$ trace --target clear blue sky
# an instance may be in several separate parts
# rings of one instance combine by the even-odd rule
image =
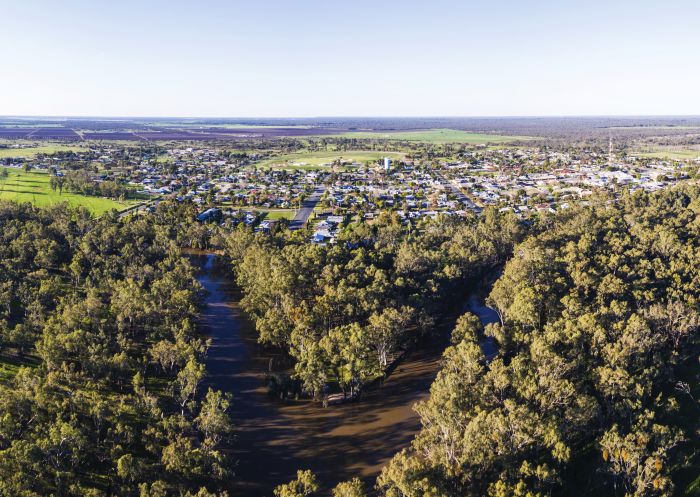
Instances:
[[[197,1],[159,0],[0,0],[3,23],[0,27],[0,115],[218,116],[477,116],[500,115],[619,115],[700,114],[700,1],[696,0],[424,0],[323,0],[201,0]]]

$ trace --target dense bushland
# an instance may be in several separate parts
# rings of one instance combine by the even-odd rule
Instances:
[[[131,495],[150,496],[207,494],[205,487],[215,491],[228,470],[220,445],[230,432],[227,397],[218,391],[200,392],[205,373],[202,361],[208,343],[195,332],[193,324],[201,290],[189,261],[182,257],[173,236],[176,212],[163,207],[156,214],[119,220],[113,213],[96,220],[84,210],[61,207],[38,209],[26,204],[0,203],[0,415],[0,495],[17,496],[70,495]]]

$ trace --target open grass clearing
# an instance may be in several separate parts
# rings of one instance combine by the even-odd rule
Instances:
[[[297,211],[294,209],[272,209],[268,210],[261,210],[261,212],[265,214],[265,219],[270,220],[275,220],[286,219],[290,220],[293,219]]]
[[[74,207],[80,206],[85,207],[93,213],[99,215],[112,209],[122,210],[138,202],[138,200],[130,200],[123,202],[105,198],[89,196],[66,192],[60,194],[58,190],[53,191],[50,186],[50,177],[48,173],[35,171],[26,172],[16,168],[0,168],[0,171],[5,170],[9,173],[7,178],[0,177],[0,200],[19,202],[30,202],[39,207],[43,207],[65,202]]]
[[[648,147],[642,148],[638,151],[634,152],[633,155],[640,157],[679,160],[691,160],[700,158],[700,146],[667,147],[659,146],[654,147]]]
[[[0,148],[0,158],[33,158],[40,154],[52,154],[60,152],[79,152],[87,150],[83,147],[73,145],[53,144],[41,144],[18,148]]]

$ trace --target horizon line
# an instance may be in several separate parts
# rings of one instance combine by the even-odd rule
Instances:
[[[50,119],[54,120],[69,119],[104,119],[117,120],[140,119],[168,119],[191,120],[249,120],[256,119],[260,120],[267,119],[275,120],[284,119],[290,120],[297,119],[519,119],[538,118],[542,119],[551,118],[617,118],[621,119],[648,118],[700,118],[700,114],[556,114],[486,115],[358,115],[274,116],[193,116],[159,115],[102,115],[96,114],[72,115],[6,114],[8,115],[0,115],[0,119]]]

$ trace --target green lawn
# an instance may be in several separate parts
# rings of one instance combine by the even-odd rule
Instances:
[[[515,136],[497,135],[473,133],[459,130],[449,129],[431,129],[420,131],[386,132],[350,132],[337,135],[326,135],[330,137],[340,137],[364,139],[380,139],[410,141],[426,142],[438,144],[451,143],[478,144],[495,143],[507,143],[522,140],[530,140],[538,138],[523,136]]]
[[[272,209],[267,211],[263,210],[261,212],[265,213],[265,219],[269,220],[273,220],[288,219],[290,220],[294,218],[296,210],[292,209]]]
[[[694,148],[692,146],[682,147],[669,147],[657,146],[655,147],[643,148],[638,152],[634,152],[632,155],[649,158],[671,159],[682,160],[696,159],[700,158],[700,147]]]
[[[73,151],[77,152],[86,150],[83,147],[71,145],[53,144],[48,144],[46,145],[40,145],[23,148],[0,148],[0,158],[13,158],[24,157],[22,158],[34,157],[39,154],[52,154],[58,152],[62,152]]]
[[[405,154],[394,152],[356,151],[344,151],[332,152],[324,151],[322,152],[304,152],[288,154],[283,155],[262,161],[256,165],[263,168],[298,169],[309,170],[327,168],[334,160],[341,160],[344,164],[348,165],[353,162],[364,163],[368,161],[375,161],[389,156],[392,160],[402,159]]]
[[[49,183],[49,175],[44,172],[37,172],[33,171],[26,173],[22,170],[11,168],[0,168],[0,171],[6,169],[10,175],[6,178],[0,178],[0,200],[5,200],[19,202],[30,202],[38,206],[46,206],[66,201],[70,206],[82,206],[87,208],[95,214],[99,215],[111,209],[123,210],[137,201],[131,200],[123,203],[109,199],[64,192],[60,195],[58,191],[51,190]]]

